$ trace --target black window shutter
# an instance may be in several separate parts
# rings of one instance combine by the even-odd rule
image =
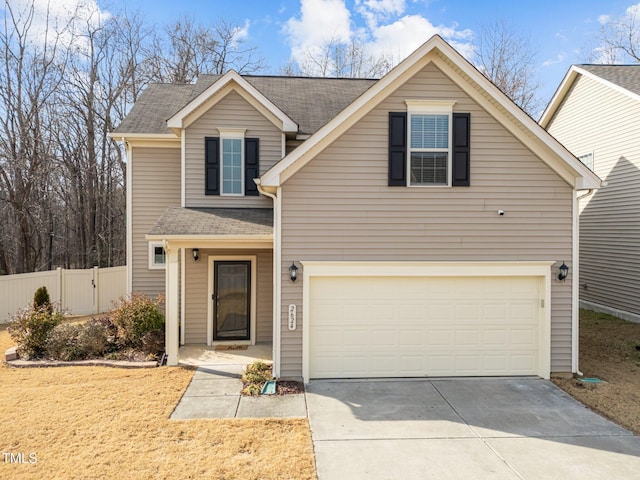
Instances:
[[[205,137],[205,195],[220,195],[220,139],[216,137]]]
[[[406,112],[389,112],[389,159],[388,186],[406,186],[407,182],[406,178],[407,166],[407,116]]]
[[[453,113],[453,137],[452,186],[470,186],[470,113]]]
[[[245,196],[258,196],[259,194],[257,187],[254,181],[254,179],[259,177],[259,138],[245,138]]]

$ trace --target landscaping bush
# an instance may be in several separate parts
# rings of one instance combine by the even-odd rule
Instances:
[[[76,324],[62,323],[53,328],[48,337],[46,344],[46,353],[50,359],[66,361],[78,360],[84,358],[82,349],[79,343],[79,338],[84,328],[84,325]]]
[[[49,293],[45,285],[36,290],[34,297],[33,305],[36,310],[41,307],[45,307],[48,311],[52,310]]]
[[[21,309],[12,316],[8,329],[10,335],[17,345],[17,350],[20,357],[24,359],[31,359],[40,357],[45,353],[47,340],[50,333],[53,329],[63,321],[63,316],[50,305],[50,304],[37,307],[32,306]]]
[[[118,340],[123,346],[139,347],[143,336],[150,331],[164,328],[164,318],[159,306],[162,303],[160,298],[154,300],[140,293],[134,292],[127,298],[121,299],[121,304],[111,312],[111,320],[117,326],[118,332]]]
[[[165,350],[165,333],[163,329],[156,329],[148,332],[144,335],[141,340],[143,352],[149,355],[153,356],[157,358],[161,357]]]
[[[268,365],[261,361],[256,361],[247,367],[245,372],[242,377],[244,387],[242,391],[243,394],[253,396],[259,395],[262,388],[265,382],[272,379],[272,369],[270,365]]]
[[[101,357],[106,353],[111,351],[116,347],[115,342],[116,338],[115,336],[116,328],[110,320],[106,319],[92,319],[83,325],[78,337],[78,344],[83,358],[90,358]]]

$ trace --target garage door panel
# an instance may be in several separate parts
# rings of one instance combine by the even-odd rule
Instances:
[[[310,378],[485,375],[535,375],[537,371],[540,280],[535,277],[459,277],[313,277],[310,283],[309,354]]]

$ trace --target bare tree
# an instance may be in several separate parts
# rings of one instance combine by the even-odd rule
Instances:
[[[531,115],[535,114],[542,106],[541,100],[537,96],[541,84],[535,68],[535,60],[536,54],[533,48],[529,37],[512,30],[504,20],[497,20],[482,28],[478,39],[474,63],[478,69],[498,87],[504,93],[526,112]]]
[[[257,72],[263,69],[265,64],[256,47],[247,43],[241,27],[223,20],[210,27],[196,23],[193,18],[184,17],[165,27],[162,36],[156,35],[148,49],[145,63],[146,75],[149,80],[166,83],[191,83],[201,74],[221,74],[233,68],[240,73],[248,74]]]
[[[375,55],[369,52],[365,44],[357,39],[353,39],[349,42],[343,42],[334,36],[323,43],[321,47],[310,47],[304,53],[304,59],[295,64],[290,61],[283,69],[283,74],[290,75],[312,76],[346,78],[379,78],[388,72],[394,65],[390,58],[383,55]]]
[[[51,197],[50,186],[52,147],[49,132],[51,119],[45,107],[57,90],[63,78],[64,68],[64,53],[60,46],[60,35],[47,27],[44,38],[39,41],[32,40],[42,32],[36,32],[34,26],[35,10],[33,1],[17,12],[9,2],[5,2],[5,14],[3,27],[0,31],[0,49],[3,55],[0,65],[0,178],[0,200],[3,204],[4,222],[2,245],[4,252],[10,251],[14,261],[8,262],[6,252],[2,263],[8,274],[42,269],[44,265],[44,251],[49,231],[47,223]]]
[[[594,60],[599,63],[640,63],[640,4],[627,8],[624,15],[618,17],[610,18],[602,24],[599,39],[602,45],[595,50],[595,56]]]

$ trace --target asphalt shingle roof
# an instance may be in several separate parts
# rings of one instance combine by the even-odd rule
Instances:
[[[601,78],[617,85],[633,93],[640,95],[640,65],[598,65],[585,64],[577,66]]]
[[[114,133],[133,133],[158,134],[171,133],[166,124],[166,120],[179,110],[190,98],[194,85],[154,84],[150,84],[140,96],[126,117],[114,131]]]
[[[255,76],[248,75],[243,77],[299,125],[299,133],[312,134],[325,124],[374,84],[378,80],[366,79],[346,79],[299,77]],[[121,124],[115,129],[114,133],[167,133],[166,120],[211,86],[221,76],[217,75],[201,75],[196,84],[184,85],[162,84],[150,84]]]
[[[147,234],[161,236],[182,235],[273,235],[273,209],[221,208],[189,208],[171,207],[166,209]]]

